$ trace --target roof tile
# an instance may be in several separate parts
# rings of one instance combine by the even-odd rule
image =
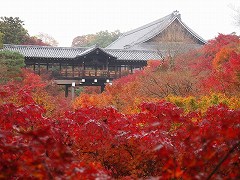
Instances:
[[[5,44],[3,49],[18,52],[22,54],[26,57],[30,57],[49,58],[74,58],[77,56],[85,54],[87,52],[92,50],[92,48],[83,48],[63,47],[52,47],[48,46],[18,45],[13,45]],[[162,56],[157,53],[156,51],[148,50],[133,50],[113,49],[102,49],[102,50],[111,55],[115,57],[119,60],[146,60],[153,59],[160,60]]]

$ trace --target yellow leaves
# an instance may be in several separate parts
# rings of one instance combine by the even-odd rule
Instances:
[[[78,97],[74,100],[73,105],[74,109],[76,109],[82,107],[93,106],[102,108],[106,106],[109,106],[110,104],[111,97],[106,95],[107,94],[101,93],[103,94],[80,94],[82,95]]]
[[[34,101],[39,105],[43,106],[44,108],[47,112],[46,116],[47,114],[47,116],[51,115],[51,113],[55,110],[56,106],[55,108],[56,104],[53,102],[54,101],[50,99],[53,98],[49,96],[46,92],[42,91],[38,91],[36,92],[35,92],[32,94],[33,98]]]
[[[240,102],[239,97],[235,96],[233,96],[229,97],[225,95],[220,93],[216,94],[217,93],[212,93],[209,95],[204,96],[196,97],[191,96],[187,97],[173,96],[171,95],[165,98],[168,101],[173,103],[179,107],[183,108],[186,113],[188,113],[192,111],[199,111],[203,113],[205,113],[209,107],[220,104],[225,104],[231,109],[236,109],[240,108]]]
[[[193,111],[197,110],[198,108],[197,100],[196,97],[190,96],[186,97],[176,96],[170,95],[165,98],[168,101],[173,103],[179,107],[183,108],[187,113]]]
[[[217,70],[220,70],[221,69],[223,64],[226,62],[228,62],[231,54],[235,49],[230,47],[225,47],[221,49],[216,55],[212,62],[213,67]]]

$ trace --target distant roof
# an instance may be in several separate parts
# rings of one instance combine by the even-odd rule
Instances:
[[[173,22],[177,19],[186,30],[201,42],[205,45],[206,41],[191,29],[184,23],[182,21],[180,15],[178,11],[174,11],[174,12],[162,18],[145,25],[135,29],[127,32],[121,35],[117,40],[110,44],[107,48],[112,49],[120,49],[133,48],[139,46],[139,44],[143,43],[151,39],[162,32]]]
[[[99,46],[92,46],[94,47],[90,47],[86,50],[77,55],[76,57],[83,57],[89,54],[97,52],[95,53],[97,53],[101,52],[110,58],[115,59],[117,59],[117,57],[116,57],[111,54],[107,52],[103,49],[98,47]]]
[[[96,49],[96,47],[87,48],[59,47],[44,46],[28,45],[14,45],[4,44],[4,45],[3,49],[6,50],[15,51],[20,53],[26,57],[45,58],[74,58],[78,56],[81,56],[90,52]],[[116,57],[118,61],[119,60],[157,60],[162,59],[161,55],[155,51],[149,50],[126,50],[120,49],[122,50],[114,49],[108,49],[98,48],[100,49],[111,56]]]

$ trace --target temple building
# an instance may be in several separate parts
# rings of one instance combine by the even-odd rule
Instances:
[[[132,73],[137,70],[144,68],[147,64],[147,60],[161,60],[166,56],[172,55],[175,52],[183,52],[193,48],[197,48],[205,44],[207,42],[186,25],[186,24],[182,22],[181,17],[178,11],[174,11],[174,12],[160,19],[130,31],[123,34],[106,48],[101,48],[97,46],[89,47],[54,47],[46,46],[24,45],[13,45],[5,44],[3,49],[21,53],[25,58],[25,63],[27,68],[31,68],[35,72],[39,74],[48,72],[52,73],[57,84],[66,86],[66,97],[68,94],[68,88],[73,85],[84,86],[101,86],[102,91],[106,84],[112,82],[112,80]]]
[[[182,21],[181,16],[178,11],[174,11],[174,12],[162,18],[137,28],[124,33],[115,41],[106,48],[111,49],[117,49],[140,50],[156,50],[160,52],[164,55],[170,50],[172,51],[181,49],[182,52],[188,51],[190,49],[197,48],[205,44],[207,42],[190,28]]]

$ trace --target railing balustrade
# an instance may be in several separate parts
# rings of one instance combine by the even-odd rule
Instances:
[[[69,68],[66,72],[66,70],[62,70],[57,76],[57,78],[63,77],[64,78],[69,78],[73,77],[78,78],[91,77],[108,78],[113,78],[111,79],[119,78],[124,75],[130,74],[132,73],[124,71],[124,73],[119,72],[121,71],[116,71],[98,70],[77,70],[71,71]]]

